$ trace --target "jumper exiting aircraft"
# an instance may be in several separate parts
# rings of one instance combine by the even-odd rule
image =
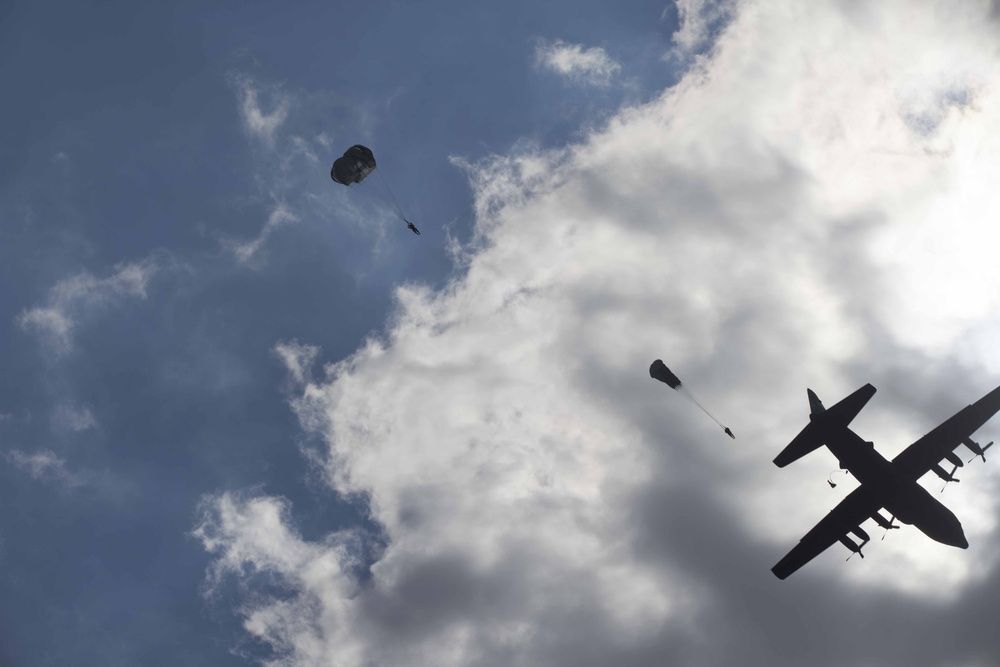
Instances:
[[[875,450],[872,442],[864,441],[847,427],[877,390],[871,384],[867,384],[827,410],[812,390],[807,390],[811,409],[810,422],[773,461],[782,468],[825,444],[838,459],[841,467],[853,474],[861,484],[804,536],[796,546],[771,570],[782,581],[837,541],[864,558],[861,549],[871,538],[859,525],[870,517],[888,532],[896,519],[915,526],[934,541],[964,549],[969,546],[958,518],[916,481],[930,470],[946,482],[958,481],[953,474],[964,462],[952,451],[962,443],[978,457],[986,461],[984,453],[993,443],[982,447],[970,437],[1000,409],[1000,386],[975,403],[967,406],[915,442],[890,462]],[[954,466],[949,474],[940,466],[942,458]],[[893,518],[887,520],[880,512],[884,507]],[[860,545],[847,536],[848,532],[861,539]]]

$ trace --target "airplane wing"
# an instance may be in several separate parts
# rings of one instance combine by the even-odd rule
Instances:
[[[860,486],[845,498],[802,538],[794,548],[771,569],[778,578],[783,580],[853,530],[858,529],[861,523],[872,516],[883,507],[879,495],[865,486]]]
[[[906,478],[916,480],[935,467],[957,447],[967,439],[995,414],[1000,410],[1000,386],[974,403],[967,406],[915,442],[894,458],[892,462],[894,470]]]

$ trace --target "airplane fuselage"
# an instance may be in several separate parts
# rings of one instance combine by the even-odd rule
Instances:
[[[968,545],[961,523],[954,514],[914,480],[906,479],[893,470],[893,464],[876,451],[872,442],[864,440],[846,426],[826,429],[825,443],[838,460],[842,468],[847,470],[863,485],[878,497],[883,507],[903,523],[912,524],[933,540],[944,544],[966,549]]]

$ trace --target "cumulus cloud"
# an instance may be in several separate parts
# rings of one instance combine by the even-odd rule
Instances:
[[[87,271],[59,282],[48,293],[45,304],[25,310],[17,316],[16,321],[23,330],[36,332],[48,349],[57,354],[65,354],[73,349],[73,334],[78,322],[92,312],[108,307],[128,297],[145,298],[147,284],[159,268],[158,263],[151,258],[139,262],[119,264],[112,275],[106,278],[97,278]]]
[[[537,64],[576,81],[605,86],[620,69],[620,65],[616,62],[600,47],[585,48],[581,45],[568,43],[556,39],[553,43],[540,43],[535,52],[535,60]]]
[[[15,449],[3,454],[9,463],[27,472],[33,479],[45,482],[50,482],[66,488],[75,488],[86,484],[86,480],[83,476],[69,470],[65,460],[48,450],[41,450],[31,453]]]
[[[254,239],[243,241],[237,241],[230,239],[226,239],[222,242],[229,250],[233,252],[239,262],[245,266],[256,267],[262,264],[261,251],[266,240],[280,227],[298,221],[297,217],[285,203],[278,203],[272,210],[261,230]]]
[[[295,530],[287,501],[262,495],[209,497],[196,534],[216,559],[210,576],[281,582],[281,595],[254,594],[242,608],[246,631],[274,649],[269,665],[560,665],[758,664],[762,665],[977,664],[1000,656],[994,634],[975,631],[997,608],[986,593],[997,583],[997,473],[979,466],[943,498],[966,525],[969,551],[944,548],[908,527],[868,549],[866,561],[849,563],[836,545],[787,582],[777,582],[768,569],[849,490],[845,482],[833,493],[824,481],[837,462],[823,450],[782,471],[770,461],[807,421],[806,385],[830,404],[869,380],[881,390],[854,426],[889,456],[999,382],[1000,270],[996,262],[995,181],[1000,174],[997,27],[984,4],[868,4],[776,2],[739,5],[711,52],[676,85],[648,104],[624,110],[603,129],[565,150],[499,157],[471,166],[478,227],[463,273],[441,290],[404,285],[384,337],[372,338],[319,379],[308,379],[296,348],[279,354],[304,386],[292,404],[305,430],[326,440],[325,479],[340,495],[367,501],[380,548],[366,560],[352,531],[309,542]],[[646,374],[655,358],[662,358],[739,437],[734,443],[700,413]]]
[[[342,532],[319,544],[306,543],[289,525],[288,503],[281,498],[244,498],[229,493],[205,499],[201,509],[201,521],[193,533],[216,558],[209,580],[211,592],[221,578],[235,570],[251,578],[276,571],[297,573],[295,582],[288,582],[295,587],[308,586],[328,592],[327,599],[339,609],[328,608],[324,612],[332,631],[327,640],[313,645],[302,654],[296,640],[286,636],[286,631],[295,637],[307,637],[314,622],[310,609],[316,602],[310,598],[290,599],[287,604],[248,612],[245,629],[271,643],[278,653],[298,652],[303,664],[320,664],[333,644],[339,659],[350,665],[363,658],[361,642],[351,637],[350,611],[355,606],[350,600],[357,588],[357,541],[349,531]],[[275,623],[283,628],[276,631]]]

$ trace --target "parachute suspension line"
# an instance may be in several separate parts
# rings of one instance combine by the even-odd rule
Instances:
[[[676,389],[682,393],[722,428],[727,428],[717,419],[703,406],[695,399],[693,395],[684,388],[683,385],[679,385]]]
[[[382,176],[380,170],[376,169],[374,170],[378,177],[380,182],[389,196],[401,218],[408,223],[408,222],[390,188],[385,180]]]

